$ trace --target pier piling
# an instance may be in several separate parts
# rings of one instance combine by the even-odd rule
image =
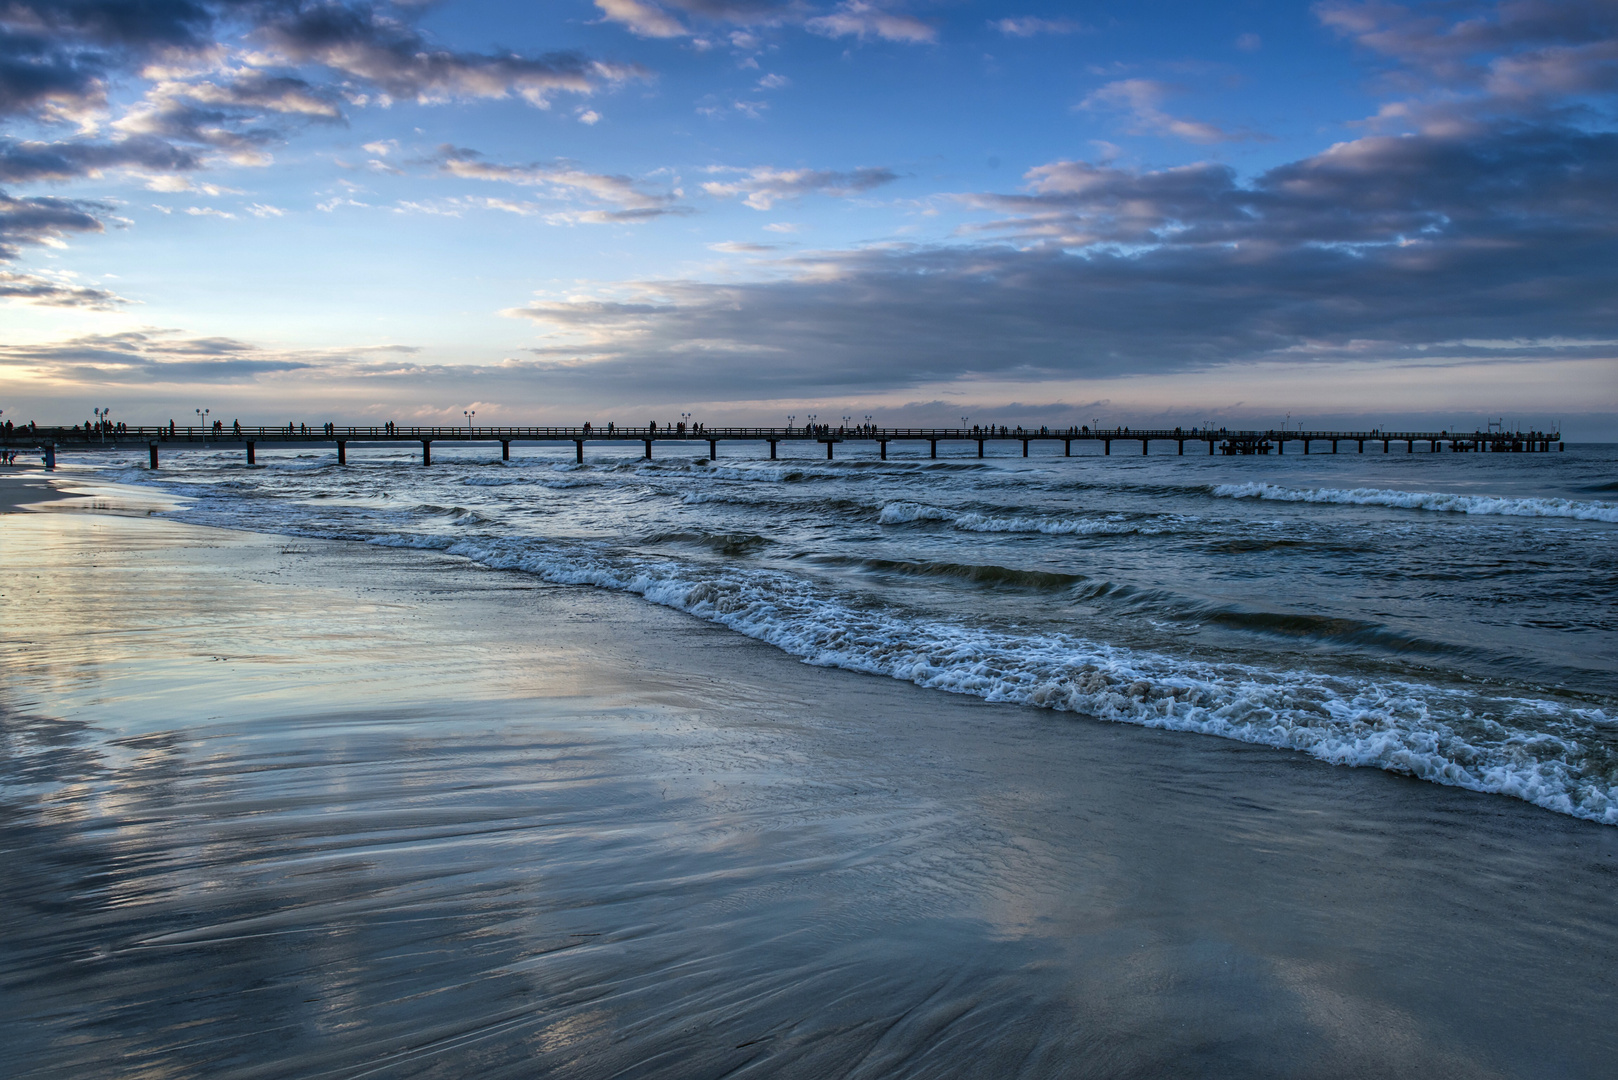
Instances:
[[[337,454],[337,462],[339,466],[346,466],[346,440],[339,440],[336,442]]]
[[[709,439],[709,460],[714,462],[717,458],[717,439]]]
[[[584,460],[584,440],[580,439],[575,440],[576,454],[576,464],[583,464]]]
[[[250,467],[256,465],[255,454],[255,443],[248,440],[245,444],[245,462]]]
[[[777,446],[778,440],[772,439],[768,441],[770,452],[770,460],[777,460]]]
[[[502,461],[510,461],[510,440],[501,440],[502,454]]]
[[[644,460],[648,461],[652,460],[652,450],[653,440],[648,438],[643,440],[644,444]]]
[[[887,454],[888,440],[879,440],[880,456],[880,460],[887,460]]]
[[[156,471],[159,467],[159,455],[158,444],[154,442],[149,444],[149,468]],[[54,469],[54,452],[48,447],[46,453],[46,469]]]
[[[430,450],[431,444],[431,440],[421,440],[422,444],[422,462],[423,466],[431,466],[431,455]]]

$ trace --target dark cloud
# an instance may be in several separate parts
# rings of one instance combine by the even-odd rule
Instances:
[[[125,303],[124,299],[109,291],[98,287],[82,286],[36,275],[0,270],[0,297],[59,307],[77,307],[95,310],[110,310]]]
[[[21,246],[61,242],[65,235],[72,233],[98,233],[105,229],[100,215],[109,213],[111,209],[107,204],[92,201],[49,197],[15,197],[0,191],[0,261],[14,261],[19,255]]]
[[[170,331],[142,330],[106,335],[87,335],[47,345],[12,346],[0,345],[0,364],[29,369],[44,376],[67,381],[91,381],[100,385],[172,383],[227,383],[249,381],[259,376],[308,369],[317,365],[299,357],[273,355],[252,345],[229,338],[183,338]]]
[[[54,142],[20,141],[0,136],[0,182],[23,183],[45,181],[59,182],[94,174],[110,168],[130,168],[153,173],[175,173],[199,169],[203,163],[194,151],[177,147],[164,140],[151,137],[134,137],[115,142],[76,140]]]
[[[1479,139],[1427,136],[1365,138],[1269,171],[1245,186],[1227,166],[1208,164],[1141,173],[1067,161],[1033,170],[1029,193],[971,198],[1005,215],[988,226],[1016,242],[885,248],[815,255],[773,263],[782,280],[743,284],[648,282],[635,302],[538,303],[517,311],[557,336],[537,353],[559,365],[547,378],[699,385],[719,396],[766,398],[827,388],[871,389],[977,377],[1036,379],[1174,371],[1264,359],[1610,353],[1618,333],[1618,219],[1609,211],[1618,183],[1618,135],[1525,127]]]
[[[427,101],[461,98],[495,98],[517,95],[539,104],[560,90],[586,94],[602,83],[641,76],[640,68],[608,65],[573,52],[557,52],[536,56],[468,53],[435,48],[413,25],[367,6],[339,3],[306,4],[291,12],[268,19],[255,34],[271,50],[292,64],[317,64],[371,84],[391,96]]]

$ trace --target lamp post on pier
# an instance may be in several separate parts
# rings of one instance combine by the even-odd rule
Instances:
[[[206,448],[207,428],[207,420],[211,410],[199,408],[194,410],[198,416],[199,420],[199,426],[202,430],[203,436],[203,447]]]
[[[476,414],[476,410],[463,410],[463,415],[467,418],[468,426],[468,436],[471,437],[473,433],[473,420]]]
[[[101,442],[106,443],[106,428],[107,424],[106,419],[110,412],[110,408],[95,408],[93,411],[97,418],[97,424]]]

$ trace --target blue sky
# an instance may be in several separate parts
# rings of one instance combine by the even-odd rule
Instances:
[[[1276,423],[1287,413],[1323,424],[1417,422],[1473,427],[1490,415],[1599,437],[1618,435],[1618,134],[1618,4],[1578,2],[1018,4],[881,0],[628,0],[379,4],[285,0],[30,0],[0,14],[0,401],[7,417],[68,420],[101,404],[134,423],[210,408],[246,419],[442,419],[639,421],[691,410],[714,421],[769,421],[813,411],[923,423],[959,420]]]

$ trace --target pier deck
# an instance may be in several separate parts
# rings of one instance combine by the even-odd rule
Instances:
[[[498,443],[506,460],[513,443],[574,443],[577,460],[583,462],[585,444],[642,444],[644,457],[651,460],[655,443],[707,443],[710,459],[718,459],[720,442],[768,443],[770,459],[776,459],[779,443],[823,443],[829,460],[839,443],[870,444],[886,460],[890,442],[928,443],[931,457],[938,458],[939,444],[975,443],[976,457],[983,457],[988,443],[1020,443],[1024,458],[1034,443],[1062,443],[1063,456],[1072,456],[1074,443],[1100,444],[1103,455],[1112,455],[1112,443],[1139,444],[1142,455],[1150,452],[1151,443],[1171,443],[1182,457],[1189,442],[1199,454],[1205,444],[1208,455],[1284,454],[1288,445],[1297,445],[1307,455],[1315,445],[1336,453],[1346,444],[1362,455],[1368,444],[1386,454],[1402,444],[1404,452],[1542,452],[1565,448],[1559,432],[1478,432],[1245,430],[1203,428],[1131,429],[975,427],[971,428],[795,427],[715,427],[676,425],[669,427],[444,426],[342,425],[309,425],[200,427],[172,425],[101,430],[83,427],[22,427],[0,433],[0,446],[44,452],[49,467],[59,452],[147,448],[151,467],[158,467],[161,449],[242,447],[248,464],[254,464],[257,446],[335,446],[340,464],[346,464],[348,444],[420,444],[423,464],[430,464],[433,443]]]

